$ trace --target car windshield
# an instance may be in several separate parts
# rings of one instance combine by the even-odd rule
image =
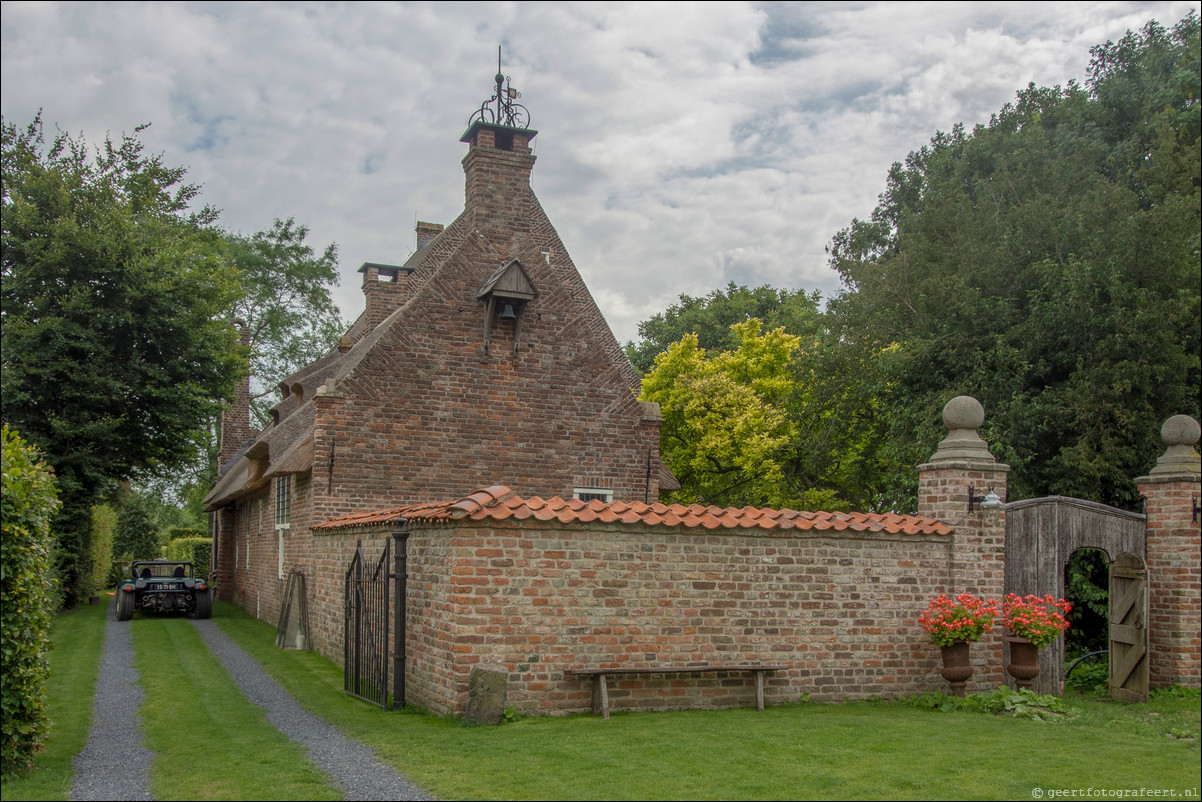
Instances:
[[[133,572],[136,577],[143,578],[186,578],[191,576],[191,566],[186,563],[159,563],[136,563],[133,567]]]

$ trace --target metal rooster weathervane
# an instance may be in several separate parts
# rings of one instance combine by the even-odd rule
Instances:
[[[469,120],[469,125],[476,122],[481,122],[517,128],[528,128],[530,119],[528,109],[523,105],[515,102],[522,94],[510,85],[511,78],[501,73],[501,47],[498,45],[498,71],[495,77],[496,89],[492,97],[485,101]],[[495,103],[496,108],[491,107]]]

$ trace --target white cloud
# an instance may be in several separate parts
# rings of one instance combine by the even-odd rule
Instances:
[[[470,115],[491,92],[497,43],[504,44],[504,66],[531,111],[537,137],[536,191],[620,340],[634,338],[638,321],[664,309],[679,293],[704,294],[729,281],[836,290],[823,248],[838,229],[871,212],[890,164],[957,122],[981,123],[1030,81],[1048,85],[1084,77],[1091,46],[1155,18],[1169,25],[1197,6],[1191,2],[1109,3],[598,3],[130,4],[4,3],[1,103],[6,121],[24,125],[42,107],[45,121],[96,140],[151,121],[142,141],[204,185],[203,200],[223,209],[223,225],[250,234],[287,215],[309,226],[315,247],[335,240],[341,248],[343,285],[337,296],[349,317],[361,307],[356,269],[364,260],[402,261],[412,247],[414,218],[448,223],[463,207],[461,134]]]

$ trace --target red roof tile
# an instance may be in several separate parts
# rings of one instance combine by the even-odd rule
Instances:
[[[844,530],[916,534],[951,534],[951,528],[933,518],[886,513],[811,512],[748,507],[740,508],[722,508],[697,504],[686,506],[655,503],[566,500],[556,497],[545,500],[537,496],[523,499],[504,486],[491,486],[456,501],[417,504],[345,515],[314,526],[317,531],[403,522],[443,522],[466,518],[473,520],[533,519],[566,523],[600,521],[604,523],[620,522],[710,529],[729,528],[753,529]]]

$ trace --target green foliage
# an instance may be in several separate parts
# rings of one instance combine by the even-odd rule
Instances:
[[[336,343],[346,327],[329,292],[338,282],[337,245],[331,244],[319,255],[305,241],[309,228],[289,220],[275,220],[271,229],[250,236],[226,235],[227,255],[237,267],[243,294],[234,306],[233,317],[246,322],[250,341],[250,375],[252,379],[252,412],[261,427],[271,420],[267,412],[273,404],[276,383],[325,354]]]
[[[201,537],[194,532],[187,535],[169,540],[166,549],[166,558],[170,560],[189,561],[193,563],[194,575],[198,578],[209,579],[209,574],[212,543],[211,538]],[[188,532],[188,530],[172,530],[172,532]]]
[[[1067,615],[1071,628],[1064,634],[1067,654],[1082,654],[1107,648],[1109,640],[1109,592],[1109,565],[1105,552],[1094,549],[1081,549],[1071,554],[1065,566],[1065,596],[1073,607]]]
[[[58,503],[53,471],[43,462],[39,453],[5,425],[0,428],[0,447],[2,451],[2,494],[0,498],[0,536],[3,545],[0,558],[0,622],[3,632],[0,666],[2,721],[0,728],[0,773],[6,776],[25,769],[41,746],[47,730],[44,696],[48,672],[47,653],[51,647],[48,635],[51,611],[51,553],[53,541],[49,525]]]
[[[207,539],[205,533],[197,529],[187,527],[171,526],[166,529],[166,537],[169,550],[171,542],[183,539]],[[179,559],[168,554],[170,559]]]
[[[698,501],[728,506],[758,505],[795,506],[798,502],[784,481],[784,459],[788,446],[795,438],[796,424],[789,420],[786,409],[789,398],[797,389],[789,368],[800,340],[781,329],[761,334],[761,322],[753,318],[730,327],[739,344],[736,349],[708,356],[695,334],[689,334],[656,357],[655,367],[643,380],[641,400],[658,402],[665,421],[661,430],[661,453],[683,487],[669,498],[687,503]]]
[[[185,170],[165,166],[161,156],[146,156],[136,134],[115,143],[107,138],[94,155],[82,140],[60,133],[46,149],[40,116],[24,129],[3,121],[2,287],[3,335],[3,417],[42,449],[61,481],[65,506],[55,525],[71,595],[82,572],[91,508],[125,478],[165,472],[191,460],[206,435],[205,422],[216,418],[243,361],[227,316],[238,296],[237,273],[225,259],[222,235],[211,225],[217,213],[207,207],[189,212],[198,188],[183,182]]]
[[[80,592],[82,598],[113,588],[113,583],[109,581],[114,557],[113,551],[117,528],[117,512],[110,504],[92,506],[91,529],[87,553],[83,563],[87,572],[81,577]]]
[[[760,307],[768,306],[774,292],[763,286],[754,291],[732,285],[725,294],[714,292],[703,305],[684,304],[685,312],[673,311],[656,319],[657,330],[674,332],[687,325],[705,329],[705,334],[687,333],[660,353],[643,381],[641,399],[659,402],[665,421],[661,434],[661,454],[683,485],[680,491],[664,495],[664,500],[688,503],[701,500],[725,506],[763,505],[826,509],[848,506],[870,509],[879,505],[881,465],[877,446],[855,422],[881,414],[876,401],[860,381],[861,357],[836,347],[826,333],[817,329],[816,297],[780,292],[781,303],[769,317],[793,322],[765,333],[760,319],[737,317],[749,294],[761,299]],[[737,316],[721,339],[708,323]],[[703,347],[702,336],[719,343],[711,350]],[[703,312],[707,326],[699,326]]]
[[[891,700],[891,704],[942,712],[967,712],[1003,715],[1043,722],[1064,721],[1073,717],[1073,710],[1060,698],[1050,695],[1039,695],[1029,690],[1017,690],[1002,686],[993,692],[973,694],[960,698],[937,692],[933,692]]]
[[[712,354],[737,349],[741,341],[731,330],[734,325],[752,318],[762,321],[764,327],[769,330],[782,329],[789,334],[808,339],[820,331],[822,318],[818,308],[819,294],[796,290],[780,290],[765,285],[752,289],[732,283],[723,290],[715,290],[702,299],[680,294],[679,303],[639,324],[640,341],[625,344],[626,354],[640,375],[646,375],[653,367],[656,356],[691,333],[696,336],[699,347]]]
[[[1192,688],[1188,688],[1180,685],[1174,685],[1168,687],[1152,689],[1150,693],[1152,699],[1176,699],[1191,700],[1196,702],[1202,699],[1202,689],[1196,687]]]
[[[1071,674],[1066,675],[1065,686],[1083,695],[1104,698],[1109,696],[1109,668],[1108,655],[1102,654],[1082,662],[1074,668]],[[1075,660],[1070,660],[1066,666],[1066,670],[1071,667]]]
[[[1011,466],[1011,498],[1062,493],[1132,509],[1140,503],[1132,478],[1147,471],[1163,448],[1157,437],[1162,420],[1176,413],[1199,415],[1200,353],[1200,233],[1202,222],[1197,165],[1200,161],[1198,17],[1192,12],[1170,32],[1155,23],[1094,50],[1088,87],[1026,88],[988,123],[969,133],[957,126],[891,169],[885,193],[869,221],[857,220],[836,235],[829,249],[846,290],[830,304],[839,344],[854,354],[881,354],[865,379],[888,416],[864,421],[893,464],[909,466],[926,460],[942,435],[938,411],[954,395],[974,394],[987,408],[985,437]],[[898,478],[887,491],[896,506],[905,506],[914,494],[913,478]]]
[[[162,549],[158,531],[153,521],[151,505],[145,497],[133,493],[125,501],[118,512],[117,531],[114,547],[114,552],[121,555],[128,555],[131,560],[150,560],[162,558]]]

